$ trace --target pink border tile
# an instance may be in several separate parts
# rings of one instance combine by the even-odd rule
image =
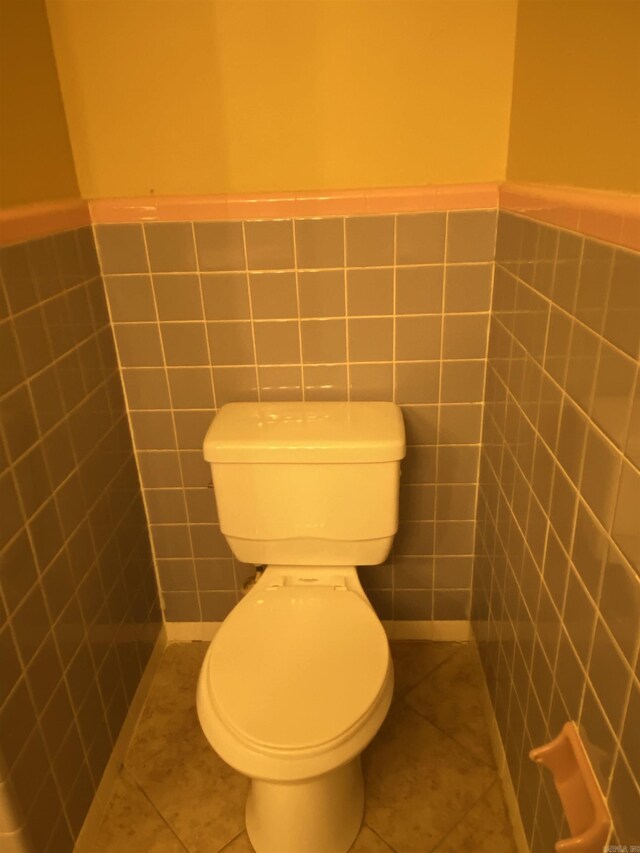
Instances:
[[[221,195],[213,196],[172,196],[99,199],[87,202],[75,199],[20,206],[0,211],[0,246],[90,224],[171,221],[249,219],[267,219],[439,211],[443,210],[501,208],[524,214],[537,220],[640,251],[640,196],[591,190],[507,182],[503,184],[485,183],[398,188]]]
[[[28,240],[58,232],[69,230],[91,224],[91,218],[88,204],[80,199],[66,199],[60,201],[42,202],[18,206],[0,210],[0,245],[7,245]]]
[[[324,191],[304,191],[292,193],[266,193],[205,196],[161,197],[98,199],[89,202],[92,219],[95,223],[114,223],[146,221],[248,219],[380,214],[396,212],[421,212],[435,210],[497,207],[499,185],[495,183],[461,185]]]
[[[532,218],[632,249],[640,250],[640,195],[599,191],[586,189],[510,183],[505,183],[500,188],[500,208],[524,214]]]

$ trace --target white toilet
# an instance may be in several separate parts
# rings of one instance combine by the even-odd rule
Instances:
[[[227,763],[253,780],[246,807],[247,833],[257,853],[346,853],[359,832],[365,802],[359,755],[380,728],[392,700],[393,672],[386,635],[360,584],[355,566],[381,563],[387,557],[397,528],[400,461],[405,455],[404,428],[400,408],[390,403],[234,403],[223,406],[212,422],[204,441],[204,454],[211,467],[221,529],[237,559],[246,563],[269,564],[258,581],[224,621],[206,654],[197,688],[197,709],[202,728],[211,745]]]

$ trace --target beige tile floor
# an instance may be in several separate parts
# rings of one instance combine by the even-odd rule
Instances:
[[[396,642],[391,644],[395,668],[395,698],[385,724],[362,757],[366,791],[365,820],[351,853],[452,853],[459,850],[477,853],[516,853],[481,707],[481,677],[467,643]],[[244,807],[248,781],[224,764],[210,748],[199,727],[195,709],[195,685],[207,644],[203,643],[172,644],[166,649],[99,831],[94,853],[251,853],[252,849],[244,829]]]

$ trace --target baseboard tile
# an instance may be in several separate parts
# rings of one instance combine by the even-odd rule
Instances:
[[[531,853],[522,822],[516,794],[511,777],[501,736],[486,681],[483,676],[482,682],[483,692],[483,709],[489,727],[489,731],[492,748],[502,787],[505,801],[518,853]],[[478,666],[482,669],[477,643],[472,635],[472,646],[477,659]]]
[[[438,621],[422,620],[424,621],[383,621],[382,623],[390,640],[456,641],[461,642],[471,639],[471,627],[469,622],[464,620]]]
[[[95,847],[95,838],[106,807],[109,802],[130,741],[143,708],[153,679],[168,641],[166,628],[162,625],[154,647],[131,704],[93,800],[80,832],[74,848],[74,853],[90,853]]]
[[[211,641],[223,622],[165,622],[168,643],[203,641]]]
[[[454,621],[381,621],[389,639],[398,640],[464,641],[468,641],[471,637],[470,623],[464,620]],[[222,623],[218,622],[168,622],[164,624],[167,632],[167,642],[172,643],[179,642],[208,641],[212,639]]]

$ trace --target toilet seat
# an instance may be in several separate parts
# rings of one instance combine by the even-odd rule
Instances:
[[[210,651],[204,688],[213,709],[233,734],[248,746],[269,753],[313,753],[331,748],[349,735],[370,712],[388,681],[389,661],[388,645],[384,629],[369,605],[338,578],[327,578],[326,583],[316,585],[278,584],[252,592],[234,609],[215,636]]]

